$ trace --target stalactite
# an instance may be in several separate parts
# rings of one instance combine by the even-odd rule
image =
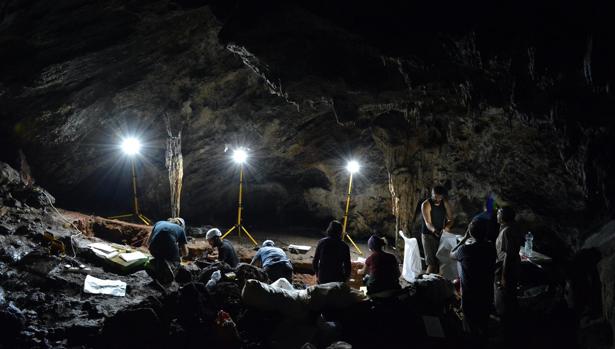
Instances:
[[[166,158],[165,165],[168,170],[169,176],[170,189],[171,217],[180,217],[180,211],[181,195],[183,176],[183,159],[181,149],[181,136],[182,132],[180,128],[176,136],[173,135],[170,117],[166,116],[166,127],[168,136],[166,148]]]

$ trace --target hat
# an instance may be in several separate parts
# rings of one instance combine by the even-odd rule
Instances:
[[[211,239],[215,237],[219,237],[222,235],[219,229],[215,228],[211,228],[213,229],[209,229],[206,234],[206,238],[207,240]]]
[[[381,238],[375,235],[373,235],[369,238],[368,243],[368,248],[373,251],[376,251],[382,249],[382,248],[385,244],[384,240]]]
[[[170,218],[166,221],[168,221],[175,224],[179,225],[182,229],[185,229],[185,222],[183,218],[179,217],[172,217],[174,218]]]
[[[274,242],[271,240],[265,240],[262,245],[262,247],[271,246],[275,246]]]

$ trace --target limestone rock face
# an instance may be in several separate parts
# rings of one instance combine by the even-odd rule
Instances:
[[[173,134],[182,129],[184,164],[183,216],[195,224],[231,225],[235,217],[238,170],[225,150],[244,145],[250,148],[250,164],[246,167],[245,222],[263,228],[309,227],[322,229],[330,218],[342,218],[348,177],[343,167],[348,158],[358,158],[365,165],[354,183],[349,230],[367,236],[374,228],[392,236],[396,229],[416,231],[416,209],[434,184],[444,184],[456,209],[456,228],[462,230],[490,192],[517,208],[525,228],[535,232],[537,249],[562,257],[581,245],[587,225],[600,224],[612,214],[615,189],[611,156],[615,146],[613,123],[604,117],[615,110],[610,83],[614,77],[609,65],[613,32],[594,29],[609,22],[602,12],[574,6],[540,16],[527,16],[525,3],[513,8],[474,4],[437,8],[430,4],[389,2],[377,7],[337,2],[256,2],[238,1],[130,1],[107,6],[85,1],[9,3],[1,11],[0,46],[3,50],[0,92],[3,158],[12,161],[18,149],[24,149],[36,180],[57,195],[60,204],[70,208],[110,215],[130,210],[129,162],[116,147],[124,135],[138,134],[146,145],[136,162],[142,211],[155,219],[169,216],[169,192],[164,165],[165,119],[170,119]],[[580,18],[578,27],[567,26],[569,17]],[[524,26],[509,18],[527,18]],[[552,30],[537,30],[546,22]]]

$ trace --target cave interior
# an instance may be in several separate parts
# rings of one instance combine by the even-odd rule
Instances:
[[[271,348],[296,347],[369,348],[387,343],[394,347],[445,347],[468,342],[451,313],[435,313],[421,302],[420,286],[403,284],[417,292],[412,298],[337,309],[309,320],[281,321],[279,313],[245,308],[241,296],[244,280],[262,277],[261,269],[236,271],[239,281],[221,283],[216,291],[204,288],[214,270],[196,261],[211,250],[202,235],[213,226],[225,231],[236,224],[239,182],[242,223],[258,243],[271,238],[291,254],[288,244],[311,245],[311,254],[292,254],[298,288],[308,288],[316,283],[310,259],[330,220],[347,218],[355,277],[356,262],[368,256],[367,239],[374,234],[386,238],[388,249],[403,263],[406,246],[398,231],[421,240],[421,203],[430,197],[433,186],[443,186],[453,211],[452,233],[462,236],[489,196],[500,206],[514,207],[521,234],[533,232],[533,249],[548,258],[544,265],[526,260],[524,317],[515,330],[526,347],[611,348],[615,341],[615,100],[615,33],[610,13],[600,2],[565,4],[553,1],[465,2],[384,1],[364,4],[355,1],[133,0],[103,2],[87,0],[5,0],[0,5],[0,324],[10,335],[0,337],[0,348],[112,348],[119,340],[140,347],[200,347],[208,341],[215,347]],[[174,216],[184,217],[191,246],[185,278],[168,289],[153,287],[145,271],[118,275],[88,259],[88,243],[99,241],[128,245],[143,251],[152,223]],[[87,273],[105,279],[119,279],[129,284],[126,297],[83,294],[83,282]],[[228,238],[237,245],[241,261],[249,263],[257,248],[236,230]],[[502,346],[501,324],[492,318],[486,347]],[[386,317],[375,340],[365,323],[373,316]],[[129,157],[120,145],[128,138],[139,139],[141,149]],[[232,329],[216,324],[216,311],[223,309],[234,321]],[[425,317],[438,318],[443,336],[431,335]],[[233,151],[245,149],[248,159],[240,165],[233,161]],[[356,160],[361,168],[349,177],[348,162]],[[120,221],[109,217],[139,213]]]

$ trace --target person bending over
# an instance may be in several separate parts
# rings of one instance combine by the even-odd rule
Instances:
[[[327,236],[318,242],[312,264],[319,284],[331,282],[346,282],[350,276],[351,272],[350,250],[347,244],[342,241],[342,225],[339,221],[335,220],[329,224],[326,232]]]
[[[274,282],[280,278],[284,278],[292,284],[292,276],[293,268],[291,263],[285,252],[281,248],[275,247],[273,240],[266,240],[253,258],[250,264],[254,265],[256,264],[260,264],[271,281]]]
[[[206,239],[211,247],[217,249],[218,255],[218,261],[226,263],[233,268],[234,268],[238,265],[239,261],[237,254],[233,246],[230,241],[221,239],[221,234],[220,230],[216,228],[212,228],[207,231],[206,235]]]
[[[165,285],[170,284],[174,279],[175,273],[181,262],[181,257],[188,255],[187,240],[185,233],[185,221],[181,218],[170,218],[166,221],[159,221],[153,227],[147,242],[148,249],[154,259],[149,262],[146,268],[147,273],[154,279]]]

